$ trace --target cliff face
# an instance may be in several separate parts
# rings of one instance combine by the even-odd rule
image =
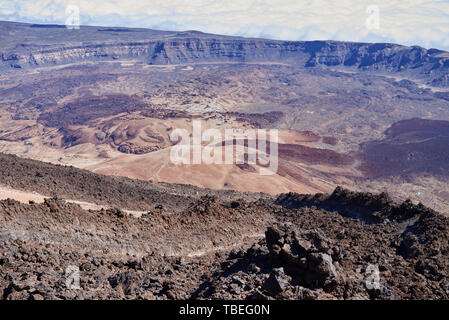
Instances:
[[[449,53],[434,49],[427,50],[423,48],[380,43],[374,44],[327,41],[302,42],[298,41],[281,41],[212,35],[194,31],[182,32],[168,32],[140,29],[108,29],[93,27],[83,27],[79,30],[22,24],[0,23],[0,28],[4,30],[5,37],[1,40],[0,59],[0,68],[4,69],[63,64],[87,61],[106,61],[136,59],[149,64],[169,64],[215,62],[272,62],[293,64],[307,67],[326,66],[338,66],[355,68],[361,70],[400,73],[406,73],[419,79],[425,79],[428,84],[443,87],[449,86]]]

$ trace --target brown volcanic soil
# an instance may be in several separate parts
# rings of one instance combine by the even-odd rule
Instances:
[[[354,163],[355,159],[349,155],[344,154],[333,151],[334,150],[314,148],[298,144],[278,143],[278,154],[280,161],[287,160],[314,165],[323,164],[333,166],[347,166]],[[232,143],[235,145],[239,144],[247,148],[250,143],[257,146],[257,141],[245,139],[234,139]],[[266,145],[266,151],[269,156],[270,153],[270,141],[267,140]],[[217,145],[224,146],[232,141],[223,141]],[[307,138],[310,137],[308,132],[299,132]],[[316,140],[312,140],[309,142],[316,142],[320,139],[318,136]],[[245,160],[247,160],[247,156],[245,153]]]
[[[150,210],[162,204],[166,210],[177,211],[186,206],[191,199],[206,195],[212,191],[191,186],[158,184],[140,180],[134,180],[122,177],[100,175],[84,170],[71,167],[56,165],[33,160],[19,158],[19,157],[0,153],[0,183],[19,190],[34,191],[47,196],[78,200],[125,209],[138,210]],[[240,193],[224,190],[219,193],[224,197],[230,199],[245,197],[254,199],[264,195],[258,194]]]
[[[21,204],[12,200],[0,201],[0,296],[4,299],[181,299],[189,298],[278,299],[449,299],[449,241],[449,219],[421,205],[416,206],[408,202],[396,206],[385,194],[379,195],[352,193],[339,188],[331,195],[306,196],[291,193],[282,195],[275,200],[267,199],[249,203],[243,200],[226,201],[216,196],[206,196],[192,202],[179,214],[169,214],[156,210],[139,218],[126,215],[119,210],[85,211],[78,206],[59,200],[48,200],[42,204]],[[65,271],[68,266],[80,267],[80,290],[67,288]],[[379,269],[379,288],[367,286],[370,264]],[[351,212],[363,212],[361,219],[354,219]]]
[[[81,98],[73,102],[67,104],[61,108],[48,112],[43,113],[39,116],[38,120],[51,127],[59,128],[74,125],[86,124],[90,120],[107,117],[125,112],[131,112],[139,110],[143,110],[148,106],[143,102],[141,98],[135,96],[121,95],[110,95],[108,96]]]
[[[293,191],[301,193],[329,192],[339,185],[350,188],[362,178],[356,159],[351,164],[349,156],[355,153],[360,143],[382,139],[385,131],[395,122],[416,117],[449,120],[448,102],[444,93],[439,94],[410,80],[401,80],[391,75],[379,75],[342,69],[306,67],[272,63],[231,63],[215,62],[172,65],[153,65],[124,58],[110,62],[77,61],[73,64],[62,66],[41,65],[31,69],[6,70],[0,76],[0,118],[0,152],[15,154],[23,157],[79,167],[105,174],[122,175],[137,179],[194,184],[201,187],[275,193]],[[283,144],[302,145],[283,150],[279,174],[262,182],[249,170],[232,169],[220,167],[174,168],[167,166],[170,145],[169,134],[176,128],[191,128],[192,119],[199,119],[210,128],[278,128]],[[378,166],[385,159],[374,159],[364,172],[371,176],[389,177],[390,169],[397,176],[403,168],[401,154],[396,163]],[[395,185],[387,183],[387,190],[396,195],[412,196],[411,187],[397,189]],[[410,171],[440,172],[437,161],[430,171],[419,164]],[[435,194],[440,191],[436,184],[429,183],[425,188]],[[373,150],[374,156],[391,151]],[[447,204],[449,197],[444,194],[443,199]],[[432,202],[423,200],[426,205],[433,206]]]
[[[200,120],[204,128],[218,128],[223,131],[228,128],[271,128],[272,126],[285,125],[286,117],[285,113],[278,111],[255,113],[221,112],[214,111],[202,112],[200,104],[198,112],[188,112],[181,110],[172,110],[156,107],[135,95],[110,95],[76,98],[41,114],[36,120],[16,120],[12,127],[6,110],[2,122],[7,127],[0,135],[0,150],[7,153],[19,154],[24,157],[80,167],[99,173],[160,182],[193,184],[201,187],[276,194],[282,192],[294,191],[302,193],[329,192],[337,185],[351,186],[355,175],[350,166],[354,161],[350,157],[333,150],[316,148],[316,144],[327,143],[320,136],[310,131],[280,130],[280,140],[282,144],[280,152],[279,174],[262,179],[257,171],[241,170],[236,166],[229,167],[218,165],[179,167],[170,164],[170,149],[173,143],[168,137],[174,129],[181,128],[192,131],[192,120]]]
[[[368,177],[375,178],[393,176],[404,176],[423,173],[429,173],[438,176],[449,177],[449,150],[447,147],[449,144],[449,121],[445,121],[429,120],[416,118],[398,122],[391,126],[386,132],[386,138],[382,140],[370,142],[362,145],[363,154],[362,155],[363,162],[362,169]]]
[[[356,160],[348,155],[338,153],[332,150],[324,149],[312,148],[300,145],[290,144],[278,144],[279,154],[279,158],[284,159],[297,161],[304,162],[310,164],[325,164],[335,166],[345,166],[350,165]]]
[[[253,113],[249,113],[229,112],[226,114],[235,117],[237,121],[242,122],[247,122],[253,126],[257,128],[273,128],[283,120],[285,120],[285,113],[278,111],[273,111],[267,112],[261,114]]]

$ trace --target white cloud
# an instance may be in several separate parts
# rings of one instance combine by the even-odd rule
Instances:
[[[194,29],[214,33],[293,40],[304,40],[327,39],[370,42],[377,41],[393,42],[411,45],[415,44],[427,47],[435,47],[449,50],[449,0],[297,0],[125,0],[98,0],[94,1],[78,0],[10,0],[0,5],[0,19],[17,19],[22,21],[62,23],[66,20],[65,7],[70,4],[78,5],[81,13],[81,22],[85,24],[94,24],[181,30]],[[377,5],[380,11],[380,29],[367,30],[365,21],[368,17],[366,10],[369,5]]]

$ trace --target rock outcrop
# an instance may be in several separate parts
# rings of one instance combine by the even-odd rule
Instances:
[[[449,266],[449,219],[426,208],[405,203],[401,205],[387,204],[390,213],[400,209],[404,214],[398,219],[371,221],[355,219],[340,213],[338,206],[334,211],[320,209],[313,205],[305,205],[292,208],[275,204],[273,199],[262,199],[252,202],[241,200],[225,201],[219,193],[200,198],[178,214],[168,213],[162,205],[139,218],[132,217],[118,209],[86,212],[76,205],[66,203],[60,199],[48,199],[42,204],[22,204],[10,199],[0,202],[0,297],[7,299],[206,299],[214,298],[245,299],[449,299]],[[355,208],[359,205],[356,199],[370,199],[368,194],[354,194],[341,189],[335,191],[346,206]],[[76,288],[67,282],[72,271],[76,271],[80,278]],[[376,214],[375,203],[370,212],[367,205],[365,215]],[[380,201],[374,195],[373,203]]]
[[[100,199],[91,196],[101,192],[103,201],[113,206],[129,206],[136,201],[148,211],[137,218],[120,209],[83,210],[79,205],[65,202],[61,196],[50,197],[42,203],[31,202],[27,205],[11,199],[0,200],[0,298],[7,299],[203,299],[217,298],[240,299],[449,299],[449,219],[425,206],[406,201],[401,204],[394,203],[387,194],[358,193],[338,188],[331,194],[303,195],[292,193],[271,197],[267,195],[207,190],[185,185],[155,184],[123,178],[103,176],[77,169],[52,165],[0,154],[2,162],[2,181],[24,189],[33,185],[51,192],[57,190],[73,199]],[[66,283],[73,271],[79,272],[80,280],[75,289]]]

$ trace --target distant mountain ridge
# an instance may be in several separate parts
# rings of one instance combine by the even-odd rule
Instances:
[[[139,60],[147,64],[158,65],[192,63],[209,63],[214,62],[247,63],[257,62],[284,63],[308,67],[340,67],[352,69],[403,74],[425,82],[426,84],[437,87],[449,87],[449,52],[436,49],[427,49],[417,46],[409,47],[395,44],[381,43],[364,43],[329,41],[286,41],[225,36],[209,34],[196,31],[177,32],[142,29],[82,26],[79,30],[70,30],[49,25],[0,22],[2,33],[0,40],[0,69],[4,70],[56,65],[92,61]]]

